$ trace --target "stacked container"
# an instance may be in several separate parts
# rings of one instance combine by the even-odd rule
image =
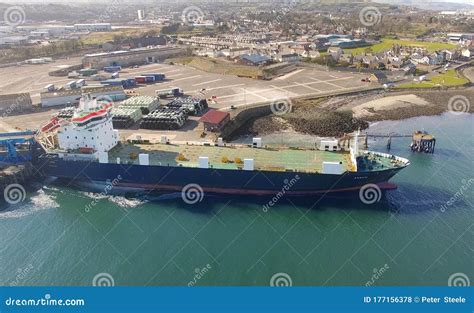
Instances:
[[[132,126],[142,118],[142,110],[138,107],[133,107],[120,106],[112,108],[112,112],[113,118],[112,120],[114,128],[121,129],[128,128]]]
[[[179,111],[174,109],[166,108],[162,108],[152,112],[143,118],[140,124],[140,128],[148,129],[165,130],[175,130],[181,128],[185,123],[187,119],[187,114],[183,111]]]
[[[144,115],[155,110],[159,107],[160,103],[158,98],[149,96],[135,96],[123,101],[120,105],[121,107],[125,107],[140,108],[141,110]]]
[[[195,116],[197,115],[201,115],[206,108],[207,110],[208,106],[207,102],[205,99],[190,97],[186,97],[188,98],[176,98],[166,106],[169,108],[173,108],[180,109],[184,111],[189,115]]]

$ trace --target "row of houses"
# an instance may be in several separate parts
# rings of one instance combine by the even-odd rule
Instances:
[[[327,52],[330,57],[336,62],[340,64],[353,65],[357,65],[375,70],[403,70],[409,73],[414,72],[417,66],[421,65],[430,66],[440,66],[455,60],[469,60],[472,56],[473,47],[451,50],[445,49],[429,53],[427,49],[418,47],[409,47],[393,46],[391,50],[378,53],[374,53],[368,52],[354,56],[348,53],[344,53],[344,50],[338,47],[330,47]]]

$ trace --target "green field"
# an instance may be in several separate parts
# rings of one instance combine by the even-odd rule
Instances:
[[[349,49],[344,49],[344,53],[352,53],[354,56],[360,54],[364,53],[366,49],[371,48],[374,53],[379,53],[377,52],[385,51],[391,49],[393,45],[397,44],[405,46],[411,46],[426,47],[429,52],[432,52],[443,49],[452,49],[456,47],[455,45],[445,43],[429,42],[413,41],[407,40],[387,39],[385,38],[379,43],[369,47],[365,47]]]
[[[469,83],[469,80],[454,70],[450,70],[446,72],[432,77],[430,80],[421,82],[416,82],[400,85],[396,88],[430,88],[442,86],[443,87],[450,87],[461,86]]]

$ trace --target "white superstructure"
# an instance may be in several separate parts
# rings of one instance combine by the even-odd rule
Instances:
[[[79,106],[75,111],[70,123],[64,124],[58,132],[58,141],[60,150],[71,152],[75,150],[89,150],[92,154],[98,152],[107,152],[117,145],[119,141],[118,131],[113,129],[112,118],[110,111],[112,107],[112,103],[105,103],[99,102],[95,99],[92,99],[90,95],[85,95],[81,98]]]

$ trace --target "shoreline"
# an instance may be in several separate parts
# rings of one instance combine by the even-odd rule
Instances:
[[[385,92],[362,97],[358,96],[344,96],[325,99],[312,99],[295,101],[291,112],[279,116],[272,115],[251,119],[242,125],[235,133],[233,138],[247,135],[260,136],[281,132],[311,135],[323,137],[340,137],[347,133],[360,129],[365,129],[369,127],[369,123],[394,120],[393,121],[425,116],[436,116],[450,111],[456,114],[461,113],[474,113],[474,103],[471,103],[474,98],[474,88],[470,87],[465,89],[437,91],[427,90],[412,92],[405,91],[401,92]]]

